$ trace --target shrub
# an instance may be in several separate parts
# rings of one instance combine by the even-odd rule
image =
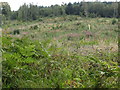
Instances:
[[[41,18],[39,18],[38,21],[43,21],[43,19]]]
[[[118,22],[114,19],[113,18],[112,23],[113,25],[117,23]]]
[[[19,34],[20,34],[20,31],[18,30],[14,30],[13,33],[14,35]]]
[[[33,25],[35,26],[31,26],[30,29],[38,29],[39,28],[38,25]]]
[[[38,29],[38,25],[36,25],[32,28],[37,29]]]

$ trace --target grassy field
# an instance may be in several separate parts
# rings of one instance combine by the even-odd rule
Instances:
[[[25,88],[118,88],[118,79],[119,69],[117,61],[118,49],[118,25],[118,20],[114,18],[82,18],[78,16],[60,16],[62,17],[42,18],[36,21],[32,22],[8,21],[3,27],[2,25],[3,31],[2,44],[3,51],[2,49],[3,55],[3,72],[2,76],[3,82],[3,87],[6,88],[14,87]]]

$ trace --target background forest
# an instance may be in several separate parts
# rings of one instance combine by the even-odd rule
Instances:
[[[51,17],[55,16],[70,15],[78,15],[82,17],[93,17],[91,18],[98,17],[118,17],[118,3],[116,2],[80,2],[76,3],[76,2],[72,4],[72,3],[65,4],[61,5],[62,6],[55,4],[57,5],[52,5],[47,7],[34,5],[32,4],[28,4],[30,5],[25,4],[21,6],[20,7],[18,11],[11,11],[11,9],[8,3],[3,3],[2,8],[2,14],[7,18],[5,19],[18,20],[25,20],[23,21],[31,20],[35,20],[42,17]]]

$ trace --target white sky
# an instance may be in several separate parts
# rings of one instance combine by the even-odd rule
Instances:
[[[61,2],[67,3],[72,2],[70,3],[79,2],[83,1],[81,0],[0,0],[0,2],[8,2],[11,8],[11,10],[18,10],[20,6],[24,4],[25,3],[29,4],[30,3],[36,4],[42,6],[43,5],[44,6],[48,6],[57,4],[61,5],[63,3]],[[100,1],[117,1],[115,0],[97,0]],[[94,0],[84,0],[87,1],[96,1]],[[119,1],[120,1],[120,0],[116,0]]]

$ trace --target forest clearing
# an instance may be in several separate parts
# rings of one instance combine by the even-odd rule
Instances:
[[[48,17],[44,17],[34,20],[30,20],[24,21],[20,20],[6,20],[2,26],[2,36],[1,34],[2,42],[2,87],[5,88],[119,88],[118,81],[120,67],[119,69],[118,64],[118,19],[113,17],[112,18],[108,17],[82,17],[78,15],[62,15],[60,16]]]

